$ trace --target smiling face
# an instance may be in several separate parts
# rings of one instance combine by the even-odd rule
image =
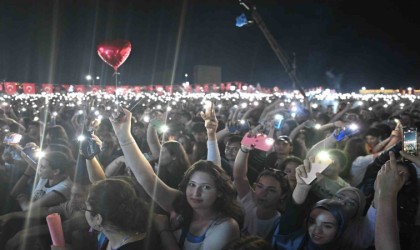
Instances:
[[[310,216],[308,222],[308,232],[311,239],[314,244],[319,245],[324,245],[330,243],[334,240],[338,228],[336,220],[333,215],[329,212],[323,209],[316,208],[311,211]]]
[[[193,209],[211,209],[219,195],[216,186],[214,179],[210,175],[204,172],[198,171],[191,175],[191,177],[187,185],[186,190],[186,194],[187,200],[190,205]]]

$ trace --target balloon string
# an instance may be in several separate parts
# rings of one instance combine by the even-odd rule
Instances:
[[[119,107],[118,92],[117,94],[118,84],[118,79],[119,71],[118,73],[116,69],[115,72],[113,74],[115,77],[115,98],[117,106],[117,108]]]

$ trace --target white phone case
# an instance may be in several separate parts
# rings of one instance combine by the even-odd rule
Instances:
[[[325,159],[319,160],[321,159],[316,159],[315,162],[311,162],[311,171],[307,174],[307,178],[302,178],[303,181],[307,184],[311,184],[316,178],[316,173],[322,173],[333,161],[330,159]]]

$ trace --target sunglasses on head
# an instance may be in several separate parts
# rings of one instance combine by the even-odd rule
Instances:
[[[269,171],[273,173],[278,176],[284,177],[288,174],[282,170],[277,169],[273,168],[264,168],[265,171]]]

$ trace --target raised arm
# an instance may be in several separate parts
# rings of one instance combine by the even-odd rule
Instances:
[[[100,163],[95,156],[91,159],[86,159],[86,165],[89,177],[90,182],[93,183],[98,182],[96,181],[104,180],[106,177],[103,169]],[[102,142],[96,135],[92,135],[92,140],[99,145],[100,149],[101,148]]]
[[[397,211],[397,196],[407,177],[397,171],[398,169],[395,160],[395,155],[391,151],[389,154],[390,158],[381,169],[378,173],[376,186],[378,190],[376,193],[379,197],[376,198],[377,204],[375,231],[375,248],[383,250],[396,250],[400,249],[398,228]]]
[[[314,145],[308,152],[306,158],[308,158],[314,156],[322,150],[327,150],[334,147],[336,143],[336,140],[333,134],[323,140]]]
[[[233,172],[234,185],[238,193],[238,196],[240,199],[246,195],[251,189],[247,176],[248,166],[248,160],[250,149],[246,147],[242,144],[241,147],[237,155],[234,163]]]
[[[309,173],[311,168],[310,162],[308,159],[304,159],[304,164],[297,167],[296,170],[296,178],[297,184],[292,194],[292,198],[295,203],[299,205],[304,203],[311,188],[311,185],[305,183],[302,178],[306,178],[307,177],[307,173]]]
[[[127,164],[138,181],[149,195],[163,208],[168,212],[173,210],[172,204],[178,195],[183,195],[180,191],[171,188],[164,184],[163,181],[158,178],[153,169],[139,148],[130,132],[131,130],[131,112],[125,109],[120,112],[124,112],[124,117],[121,119],[117,119],[115,113],[112,119],[110,119],[122,150]]]
[[[160,122],[159,118],[153,118],[149,123],[147,129],[147,141],[148,145],[153,157],[153,159],[158,159],[160,155],[161,147],[156,129],[154,125],[152,125]]]
[[[218,121],[216,117],[214,108],[213,103],[209,103],[209,104],[206,108],[205,112],[201,112],[200,114],[204,121],[205,121],[205,125],[207,132],[208,139],[207,142],[207,146],[208,150],[207,155],[207,160],[211,161],[216,165],[221,166],[221,158],[217,143],[217,138],[216,133],[218,125]]]

